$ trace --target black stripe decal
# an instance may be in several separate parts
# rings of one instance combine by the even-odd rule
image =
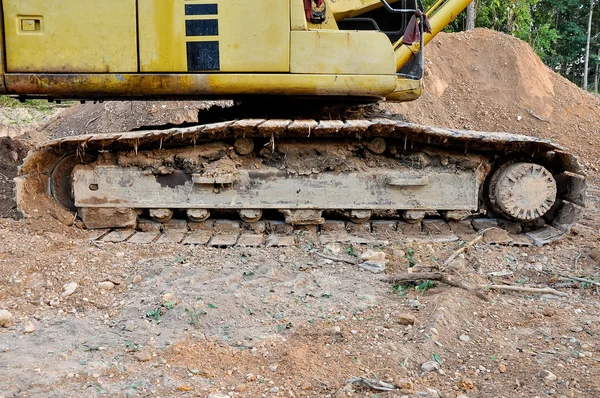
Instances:
[[[185,15],[218,15],[218,4],[185,4]]]
[[[220,70],[219,41],[206,41],[204,42],[187,42],[187,51],[188,71],[199,71]]]
[[[208,19],[206,20],[186,20],[186,36],[218,36],[218,19]]]

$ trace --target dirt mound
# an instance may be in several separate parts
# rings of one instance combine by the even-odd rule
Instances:
[[[598,168],[597,148],[600,143],[600,99],[582,90],[544,65],[528,44],[514,37],[486,29],[476,29],[471,31],[451,34],[441,33],[426,49],[425,91],[423,97],[413,103],[395,104],[385,104],[384,108],[402,114],[411,122],[454,128],[463,128],[487,131],[503,131],[519,133],[550,139],[570,148],[577,154],[582,155],[592,168]]]
[[[28,149],[26,145],[20,141],[7,137],[0,137],[0,217],[18,218],[20,215],[16,208],[16,204],[14,200],[14,178],[17,174],[17,170],[26,155]]]

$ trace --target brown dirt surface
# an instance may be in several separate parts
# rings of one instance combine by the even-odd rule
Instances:
[[[528,44],[514,37],[486,29],[476,29],[471,31],[451,34],[441,33],[426,47],[425,87],[423,96],[415,102],[399,104],[385,104],[384,108],[403,114],[410,122],[444,127],[490,131],[501,131],[526,134],[549,139],[567,147],[577,154],[596,171],[600,170],[599,156],[600,140],[600,98],[582,90],[544,65]]]
[[[558,273],[600,280],[600,188],[598,176],[598,101],[542,66],[525,44],[502,34],[479,30],[440,37],[428,47],[427,93],[414,104],[384,105],[404,114],[410,121],[452,127],[518,132],[553,139],[579,153],[590,174],[589,197],[585,216],[562,241],[542,247],[501,247],[478,243],[449,264],[459,278],[474,285],[503,284],[532,287],[553,287],[569,295],[565,297],[511,292],[484,291],[488,302],[467,291],[439,284],[427,289],[393,288],[378,276],[349,263],[320,259],[314,251],[351,260],[370,248],[386,253],[387,274],[406,272],[410,259],[423,266],[436,267],[457,250],[460,244],[392,240],[384,247],[321,245],[312,234],[299,235],[300,245],[287,248],[212,248],[166,244],[139,245],[92,242],[95,233],[64,226],[49,218],[14,220],[0,217],[0,308],[13,314],[12,326],[0,329],[0,397],[116,396],[237,397],[507,397],[600,397],[600,291],[596,285],[560,279]],[[38,144],[40,138],[115,130],[128,130],[145,125],[194,120],[194,113],[205,105],[198,103],[145,103],[78,104],[52,121],[39,137],[30,133],[28,144]],[[390,393],[347,384],[352,377],[376,378],[399,387]],[[422,364],[439,360],[439,369],[424,373]],[[0,159],[15,159],[10,150],[2,150]],[[64,291],[72,282],[78,285],[70,295]],[[414,325],[399,322],[413,315]]]
[[[22,162],[26,155],[29,148],[22,140],[17,139],[13,139],[9,137],[0,137],[0,217],[17,218],[21,216],[16,208],[16,204],[14,200],[14,184],[13,180],[16,176],[18,167]]]

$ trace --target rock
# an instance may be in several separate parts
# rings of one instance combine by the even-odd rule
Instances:
[[[279,390],[279,388],[277,387],[272,387],[270,390],[271,393],[277,393]]]
[[[56,298],[53,298],[49,301],[49,305],[53,307],[55,307],[59,305],[60,303],[60,301],[58,297],[54,297]]]
[[[423,363],[421,366],[421,370],[426,373],[435,371],[439,370],[440,367],[438,362],[434,361],[430,361]]]
[[[212,393],[210,394],[209,394],[208,398],[230,398],[229,395],[220,394]]]
[[[33,322],[29,322],[25,325],[24,332],[25,334],[29,334],[34,332],[35,330],[36,332],[36,327],[34,323]]]
[[[272,372],[276,372],[276,371],[278,367],[278,365],[274,364],[269,366],[269,370]]]
[[[341,327],[339,326],[333,326],[330,330],[332,334],[340,334],[341,332]]]
[[[360,257],[361,260],[366,262],[370,261],[375,262],[380,262],[385,261],[386,257],[385,253],[381,251],[371,250],[367,250],[367,251],[361,254]]]
[[[472,389],[475,388],[475,383],[469,378],[465,376],[461,380],[458,384],[458,388],[464,391],[467,391]]]
[[[551,372],[547,370],[543,370],[540,375],[543,379],[550,381],[555,381],[557,378],[557,376]]]
[[[403,313],[398,316],[397,321],[399,324],[404,325],[414,325],[416,321],[416,317],[415,316],[411,314]]]
[[[235,391],[239,393],[244,393],[246,391],[247,387],[245,384],[241,384],[237,386],[236,385]]]
[[[98,287],[99,289],[107,291],[114,289],[115,285],[111,282],[109,281],[99,282]]]
[[[110,275],[107,279],[115,285],[119,285],[123,283],[123,280],[119,277]]]
[[[133,332],[136,328],[136,326],[134,322],[130,320],[128,321],[127,321],[124,327],[124,330],[131,332]]]
[[[13,320],[13,314],[6,310],[0,310],[0,327],[8,328],[13,325],[12,324]]]
[[[359,267],[365,270],[369,271],[373,273],[380,273],[385,271],[386,267],[384,263],[377,263],[368,261],[363,263],[359,264]]]
[[[580,326],[574,326],[570,329],[572,332],[579,333],[583,331],[583,328]]]
[[[470,337],[467,335],[463,334],[459,336],[459,340],[464,342],[468,342],[470,341]]]
[[[63,297],[67,297],[73,294],[77,288],[78,286],[79,285],[75,282],[71,282],[64,285],[63,288],[64,290],[62,294]]]
[[[151,360],[152,358],[152,356],[150,352],[145,350],[141,351],[140,351],[135,354],[136,359],[141,362],[146,362]]]
[[[542,310],[543,315],[547,317],[551,317],[555,315],[555,313],[556,313],[554,309],[548,306],[546,306],[545,308],[544,306],[543,312]]]
[[[401,379],[399,380],[398,380],[394,383],[397,388],[401,390],[402,393],[412,393],[413,391],[413,384],[411,380],[409,379]]]
[[[596,247],[591,251],[589,255],[590,257],[591,258],[598,263],[600,263],[600,247]]]
[[[502,373],[506,373],[507,369],[505,365],[504,364],[500,364],[498,367],[499,372]]]
[[[143,279],[141,275],[137,275],[133,277],[132,283],[137,284],[141,283]]]
[[[428,395],[427,396],[434,398],[440,398],[441,396],[438,390],[430,388],[427,388],[426,390]]]
[[[163,304],[168,303],[178,303],[178,301],[174,294],[172,293],[167,293],[162,296],[162,302]]]

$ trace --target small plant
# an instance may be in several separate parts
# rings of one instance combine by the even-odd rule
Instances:
[[[129,350],[134,351],[138,351],[143,346],[130,342],[131,341],[127,341],[125,342],[126,346],[126,349]]]
[[[187,308],[185,310],[186,314],[188,314],[189,318],[189,323],[195,327],[196,329],[200,328],[200,327],[202,323],[201,321],[203,316],[206,315],[206,312],[196,308],[191,310]]]
[[[411,268],[415,266],[416,264],[416,260],[414,259],[414,255],[415,253],[413,249],[409,248],[408,248],[404,257],[405,258],[408,260],[409,264],[409,268]]]
[[[432,359],[440,365],[444,364],[443,363],[443,360],[441,358],[439,354],[433,353],[431,357]]]
[[[422,281],[421,283],[415,286],[415,290],[419,291],[420,293],[424,293],[428,290],[432,288],[436,287],[436,283],[430,280],[425,280],[427,281]]]
[[[392,286],[392,292],[393,294],[397,294],[400,297],[405,297],[409,292],[405,288],[403,285],[396,285]]]
[[[354,246],[352,244],[346,249],[346,253],[354,257],[357,257]]]
[[[407,357],[409,356],[405,357],[404,361],[401,363],[400,364],[401,367],[406,368],[408,365],[409,361],[409,357]]]
[[[162,306],[158,306],[156,309],[147,311],[145,316],[148,318],[158,321],[160,320],[162,313],[161,315]]]

